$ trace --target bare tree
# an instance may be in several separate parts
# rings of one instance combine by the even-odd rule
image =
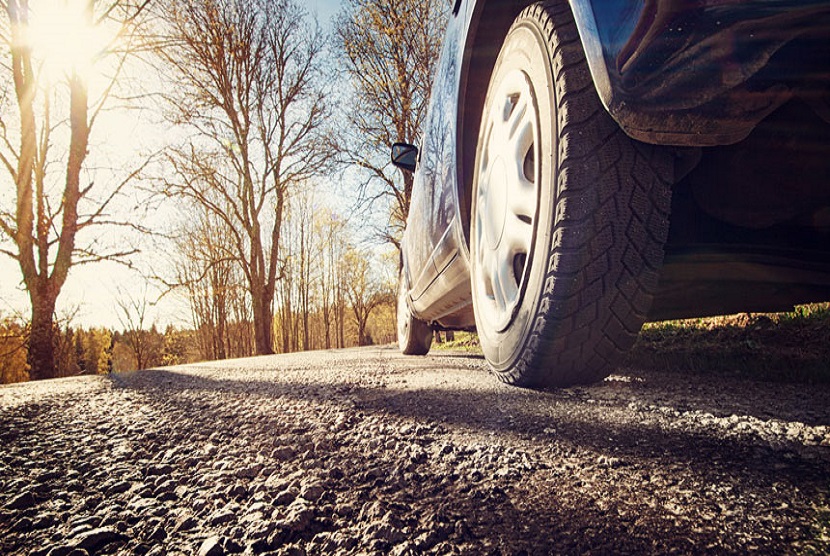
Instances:
[[[298,200],[297,213],[299,229],[299,236],[297,244],[299,258],[298,262],[299,280],[297,284],[302,324],[302,344],[304,350],[313,349],[312,331],[310,325],[311,314],[317,305],[313,300],[313,292],[312,287],[319,267],[312,262],[320,257],[313,232],[312,209],[313,200],[310,195],[303,195]]]
[[[146,288],[144,294],[137,298],[121,290],[117,303],[120,310],[119,320],[124,330],[120,337],[122,341],[131,351],[136,363],[136,368],[140,370],[161,364],[163,352],[163,336],[155,330],[155,325],[147,329],[147,315],[148,301]]]
[[[215,214],[231,234],[234,258],[244,272],[252,305],[257,354],[273,353],[273,306],[276,284],[280,276],[279,252],[282,221],[287,194],[324,168],[329,153],[321,147],[321,126],[327,114],[319,67],[324,41],[318,26],[307,24],[304,11],[290,0],[254,0],[243,2],[228,0],[176,0],[167,7],[170,40],[160,51],[177,87],[167,100],[173,108],[172,121],[185,126],[192,132],[187,143],[171,151],[169,161],[176,175],[165,183],[166,194],[185,197]]]
[[[371,343],[367,331],[367,323],[373,311],[380,305],[386,303],[391,303],[394,298],[391,287],[382,283],[376,274],[372,272],[369,254],[350,248],[346,253],[343,260],[345,270],[344,275],[346,286],[346,295],[351,307],[357,328],[358,345],[367,345]]]
[[[130,48],[118,39],[129,38],[132,27],[149,1],[117,0],[107,3],[87,0],[75,21],[67,21],[65,25],[75,25],[73,40],[92,40],[84,35],[86,31],[115,21],[120,28],[110,44],[101,44],[98,52],[90,52],[89,56],[101,57],[116,52],[111,81],[96,98],[91,99],[84,68],[76,66],[61,68],[63,73],[55,78],[45,70],[49,60],[40,59],[33,41],[36,18],[45,16],[46,7],[40,3],[41,13],[34,12],[27,0],[0,0],[0,41],[2,48],[0,103],[0,164],[11,178],[16,190],[14,210],[0,209],[0,233],[14,246],[0,251],[18,261],[31,304],[31,330],[28,343],[28,358],[31,379],[56,377],[54,345],[54,316],[57,299],[71,269],[74,265],[127,256],[132,250],[105,251],[94,244],[80,245],[77,240],[78,233],[95,225],[111,223],[107,211],[111,202],[138,170],[119,183],[100,188],[82,182],[82,174],[88,154],[91,131],[113,89]],[[56,137],[62,129],[67,131],[60,139]],[[54,170],[55,165],[64,165],[61,171]],[[80,65],[93,60],[77,60]]]
[[[343,285],[339,272],[342,267],[339,263],[345,250],[345,228],[346,221],[335,212],[329,209],[323,209],[315,213],[314,227],[319,247],[318,260],[320,264],[318,297],[323,328],[324,346],[327,350],[332,347],[332,332],[335,332],[335,342],[338,347],[343,347],[342,342],[337,339],[343,336],[337,334],[339,321],[342,321],[342,308],[344,304]]]
[[[283,238],[284,276],[277,291],[276,308],[277,312],[276,327],[281,343],[279,347],[282,352],[369,344],[374,340],[373,335],[378,331],[385,339],[389,313],[395,316],[390,276],[396,276],[395,267],[398,255],[382,258],[374,256],[370,251],[357,249],[353,243],[355,232],[337,212],[325,207],[316,207],[310,194],[291,198],[287,212]]]
[[[283,229],[280,238],[281,244],[280,248],[282,269],[280,283],[276,293],[276,300],[277,312],[275,324],[279,341],[279,351],[285,353],[300,350],[298,331],[300,319],[298,289],[297,285],[300,278],[300,271],[298,263],[300,259],[297,247],[299,232],[298,220],[294,202],[289,202],[286,207]]]
[[[225,224],[212,213],[202,207],[201,214],[190,212],[174,234],[170,265],[174,276],[162,280],[168,288],[182,292],[190,307],[193,325],[199,345],[199,352],[204,359],[224,359],[228,357],[248,356],[252,353],[250,304],[241,271],[237,264],[231,239],[232,233],[225,229]]]
[[[389,147],[395,141],[414,143],[426,117],[427,103],[448,12],[447,0],[349,0],[339,19],[336,34],[347,74],[351,82],[355,101],[349,104],[354,108],[347,113],[353,131],[340,146],[345,163],[363,168],[365,178],[360,191],[362,202],[371,203],[382,198],[391,201],[390,229],[385,232],[386,238],[399,247],[399,238],[408,213],[413,181],[411,174],[402,174],[389,165]]]

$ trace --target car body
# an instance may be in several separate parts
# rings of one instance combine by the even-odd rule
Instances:
[[[527,88],[537,115],[529,120],[534,142],[528,175],[541,184],[540,172],[551,174],[549,189],[592,158],[566,159],[579,149],[580,134],[568,131],[582,104],[567,108],[574,90],[583,95],[588,81],[604,112],[601,116],[625,133],[625,149],[662,160],[642,181],[659,180],[653,205],[663,223],[651,224],[637,212],[636,183],[628,194],[635,227],[608,232],[654,236],[643,250],[651,253],[636,271],[622,253],[613,265],[630,270],[589,314],[584,328],[605,320],[604,313],[624,321],[612,298],[626,293],[626,282],[644,273],[646,285],[627,296],[638,314],[623,334],[605,334],[623,353],[644,320],[660,320],[736,312],[788,310],[796,303],[830,300],[830,0],[790,0],[571,0],[528,7],[528,3],[497,0],[457,0],[449,21],[417,158],[399,166],[416,173],[403,243],[400,304],[413,319],[435,329],[481,329],[475,310],[475,256],[470,247],[505,232],[504,217],[481,187],[495,188],[492,168],[484,171],[481,161],[502,154],[485,129],[499,95],[497,78]],[[558,298],[552,282],[571,275],[556,276],[554,260],[565,249],[555,237],[542,246],[540,238],[558,225],[559,212],[589,200],[577,192],[593,183],[586,179],[571,192],[538,193],[532,232],[523,232],[530,246],[513,270],[511,292],[494,314],[495,329],[503,331],[536,293],[529,261],[544,249],[547,286],[532,312]],[[616,355],[602,355],[589,372],[575,371],[547,378],[517,376],[507,363],[489,361],[507,382],[532,385],[557,385],[594,380],[611,371]],[[545,78],[517,53],[528,40],[548,53],[547,81],[555,93],[543,93]],[[499,212],[497,232],[470,233],[479,211]],[[548,123],[539,114],[558,114],[551,144],[539,139]],[[526,330],[515,342],[519,351],[537,343]],[[414,148],[397,144],[393,159],[416,155]],[[492,299],[500,278],[491,276],[482,283]],[[572,344],[582,325],[574,321],[562,346]],[[556,325],[547,326],[547,343],[557,343]],[[548,170],[538,159],[550,152],[555,159]],[[587,282],[577,292],[580,300],[590,294]],[[591,342],[581,344],[580,354],[592,350]],[[570,89],[557,90],[563,78]],[[490,353],[499,353],[497,338]]]

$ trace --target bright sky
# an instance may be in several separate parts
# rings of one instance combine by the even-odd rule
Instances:
[[[324,25],[328,24],[333,16],[336,15],[343,3],[341,0],[311,0],[305,3],[309,10],[316,12],[320,23]]]
[[[74,326],[103,326],[122,329],[118,300],[123,291],[136,298],[143,297],[146,290],[148,301],[155,301],[161,293],[159,288],[148,282],[140,273],[113,262],[105,262],[73,268],[59,297],[57,311],[59,318],[70,313],[76,313],[72,321]],[[103,114],[93,131],[91,151],[95,144],[108,146],[113,153],[119,150],[136,150],[136,137],[151,135],[146,123],[142,124],[140,112],[134,112],[122,115]],[[67,14],[57,13],[51,0],[42,0],[49,3],[48,17],[44,18],[43,29],[39,32],[42,49],[50,56],[56,59],[55,66],[72,64],[72,56],[83,56],[87,52],[67,47],[69,45],[86,44],[65,31]],[[30,312],[27,295],[21,284],[22,276],[16,261],[0,254],[0,317],[18,313],[28,318]],[[188,309],[183,300],[168,296],[149,309],[149,324],[153,322],[162,328],[168,324],[187,325]],[[326,29],[341,7],[341,0],[307,0],[301,2],[309,11],[316,14],[321,25]],[[153,257],[164,256],[158,253],[144,252],[141,267],[153,269]],[[0,185],[9,191],[14,191],[8,180],[8,174],[0,175]],[[117,119],[106,122],[107,117]],[[70,5],[76,0],[69,0]],[[60,71],[59,67],[52,71]]]

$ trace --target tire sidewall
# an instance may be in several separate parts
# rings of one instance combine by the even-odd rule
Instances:
[[[432,330],[428,325],[414,316],[407,300],[407,287],[403,269],[399,278],[396,318],[398,345],[401,353],[407,355],[424,355],[428,353],[432,342]]]
[[[503,331],[490,330],[477,318],[478,333],[483,351],[491,367],[497,372],[509,372],[523,355],[535,321],[545,284],[554,225],[557,149],[555,89],[550,64],[550,56],[543,32],[536,21],[526,18],[514,24],[507,36],[496,63],[488,90],[482,115],[483,123],[493,100],[491,96],[498,90],[500,81],[515,68],[523,71],[530,82],[538,117],[535,155],[538,198],[534,237],[528,259],[529,266],[519,302],[511,322]],[[479,134],[474,177],[471,227],[475,226],[476,203],[483,132],[483,128]],[[475,314],[480,314],[478,303],[477,257],[472,256],[472,283]],[[475,242],[476,234],[474,229],[471,233],[471,242]]]

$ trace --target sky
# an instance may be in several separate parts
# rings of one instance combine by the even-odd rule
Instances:
[[[119,307],[119,299],[124,299],[124,292],[136,299],[145,296],[150,304],[148,308],[148,325],[154,323],[161,329],[168,325],[188,326],[189,310],[184,300],[173,295],[162,296],[162,289],[137,271],[113,262],[104,262],[73,267],[58,299],[57,315],[59,319],[73,313],[72,325],[86,327],[103,326],[115,329],[122,329],[123,311]],[[17,261],[0,254],[0,318],[16,314],[28,319],[30,315],[28,296],[21,283],[22,277]],[[139,117],[132,113],[116,124],[93,128],[93,139],[116,150],[120,149],[135,150],[136,137],[151,133],[143,128]],[[326,30],[342,5],[342,0],[305,0],[300,3],[312,13],[316,13],[319,22]],[[151,251],[144,253],[137,266],[141,267],[144,273],[151,272],[154,264],[153,258],[164,255]],[[6,175],[0,175],[0,187],[12,192],[13,188]]]
[[[342,0],[307,0],[305,5],[309,10],[317,13],[318,21],[322,24],[328,24],[333,16],[337,14],[343,4]]]

